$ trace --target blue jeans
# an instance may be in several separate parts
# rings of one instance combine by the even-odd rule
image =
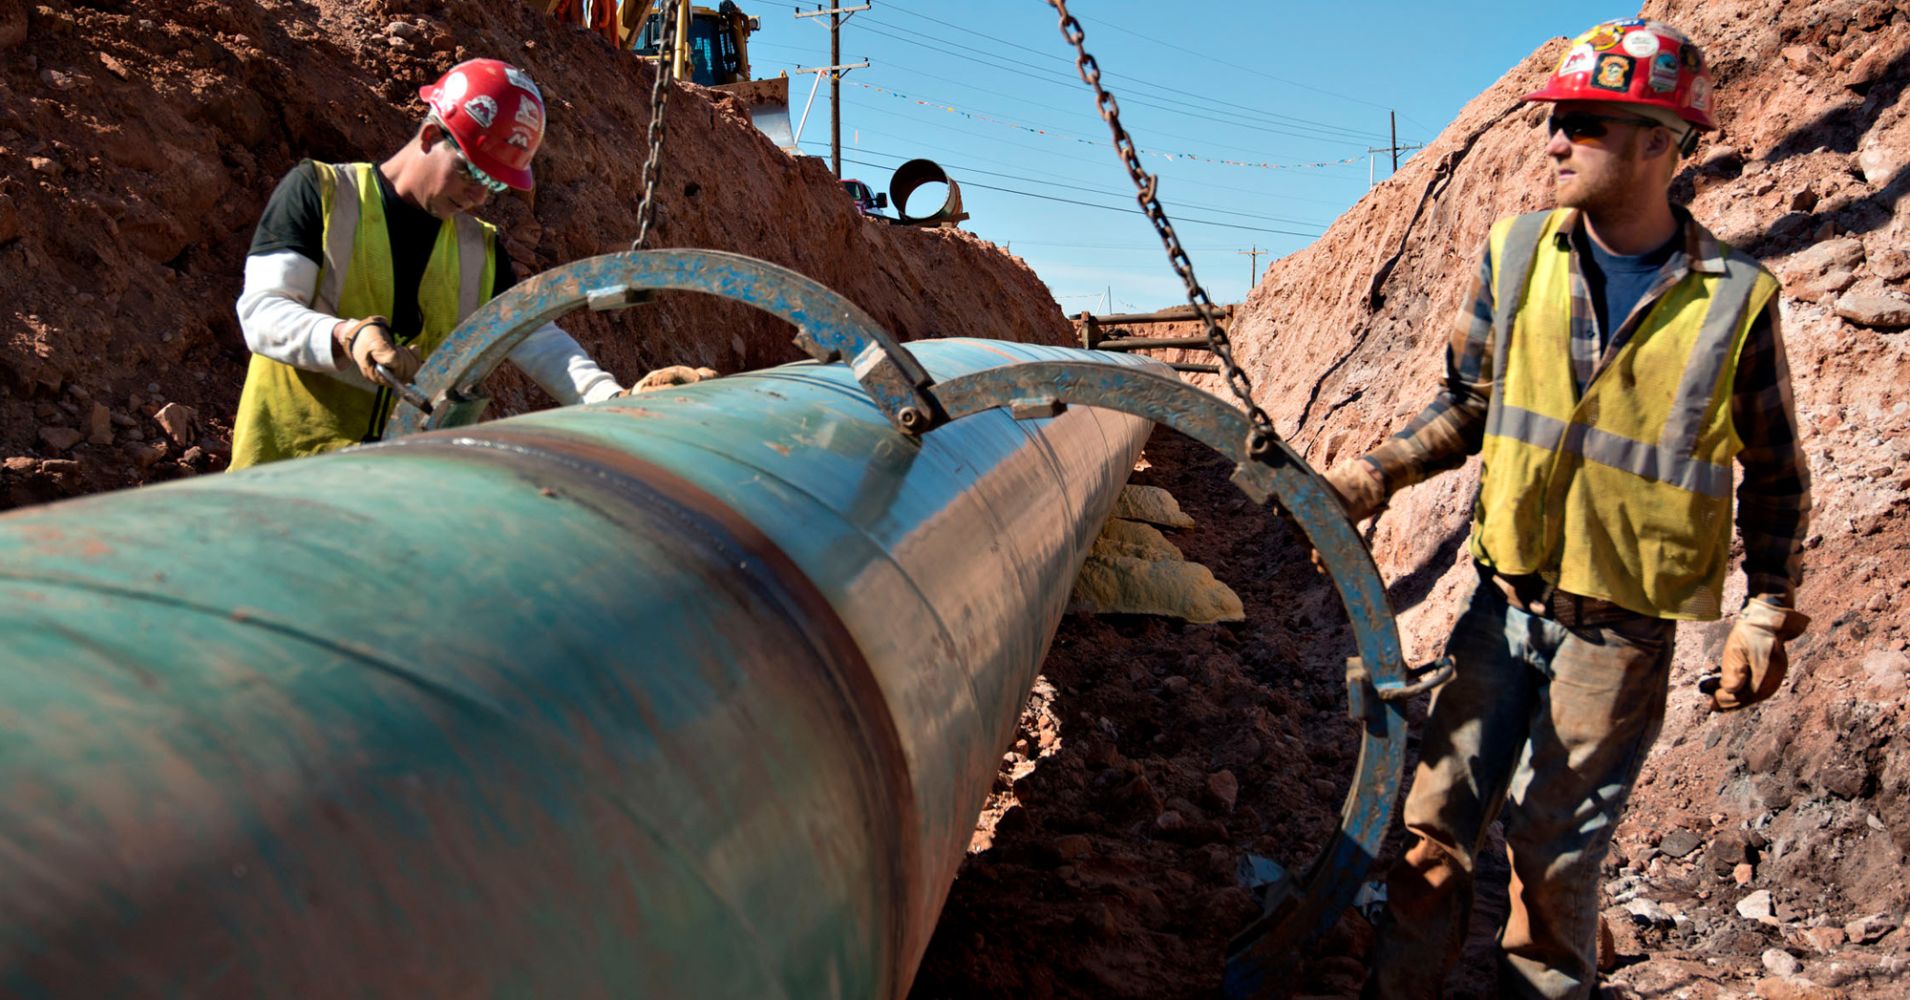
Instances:
[[[1504,831],[1511,868],[1510,915],[1500,935],[1500,991],[1508,997],[1576,998],[1590,996],[1596,985],[1597,876],[1617,820],[1663,720],[1675,622],[1630,615],[1602,624],[1569,626],[1511,603],[1497,585],[1482,576],[1448,644],[1456,673],[1433,697],[1414,780],[1403,811],[1409,846],[1389,876],[1388,901],[1366,989],[1367,997],[1436,997],[1465,940],[1476,860],[1491,824],[1504,807]]]

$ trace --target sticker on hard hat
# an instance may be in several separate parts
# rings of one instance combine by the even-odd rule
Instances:
[[[447,106],[453,106],[465,93],[469,87],[468,79],[462,71],[451,74],[443,82],[438,97]]]
[[[1601,51],[1608,50],[1615,47],[1621,42],[1622,32],[1614,26],[1609,24],[1602,24],[1593,28],[1583,38],[1595,49]]]
[[[1696,45],[1686,44],[1681,47],[1680,57],[1685,68],[1694,73],[1703,72],[1703,58],[1701,50]]]
[[[1708,77],[1700,76],[1693,80],[1690,92],[1687,101],[1688,106],[1698,111],[1709,112],[1713,83]]]
[[[524,98],[520,98],[514,117],[516,123],[527,126],[539,133],[544,130],[544,113],[542,107],[537,101]]]
[[[529,151],[533,148],[531,133],[522,126],[514,127],[507,141],[509,145],[515,146]]]
[[[497,112],[496,102],[490,97],[486,95],[479,95],[464,103],[463,110],[482,128],[489,128],[494,120]]]
[[[1679,77],[1679,60],[1673,53],[1663,52],[1652,58],[1649,80],[1649,85],[1654,92],[1669,93],[1675,91]]]
[[[1621,44],[1625,52],[1639,59],[1649,58],[1658,52],[1660,45],[1658,36],[1649,30],[1639,30],[1626,34]]]
[[[1596,60],[1596,54],[1591,44],[1580,44],[1569,51],[1561,62],[1555,75],[1563,76],[1578,73],[1588,73],[1593,70]]]
[[[1592,86],[1601,89],[1623,92],[1629,91],[1635,62],[1625,55],[1608,54],[1599,58],[1592,80]]]
[[[506,66],[505,70],[506,76],[510,83],[525,90],[541,99],[541,92],[536,85],[526,73],[514,66]]]

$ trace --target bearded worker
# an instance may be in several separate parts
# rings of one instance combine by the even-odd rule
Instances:
[[[252,357],[235,422],[231,470],[380,439],[397,398],[389,379],[408,383],[426,358],[462,320],[516,281],[496,228],[468,214],[502,191],[532,189],[531,161],[543,139],[546,110],[538,87],[524,71],[494,59],[474,59],[458,64],[418,93],[429,109],[410,140],[382,164],[301,162],[279,183],[262,216],[249,253],[237,312]],[[562,404],[596,402],[620,394],[622,388],[562,329],[549,323],[529,335],[508,358]]]
[[[1546,87],[1525,100],[1552,103],[1543,150],[1555,169],[1556,209],[1498,221],[1449,346],[1442,392],[1408,427],[1366,456],[1337,465],[1326,477],[1354,521],[1378,512],[1393,492],[1483,456],[1469,545],[1479,578],[1447,645],[1456,672],[1433,698],[1404,815],[1408,846],[1392,872],[1367,997],[1436,997],[1465,940],[1476,861],[1492,821],[1501,817],[1512,869],[1510,912],[1499,938],[1502,996],[1584,998],[1595,990],[1598,870],[1640,767],[1663,722],[1677,622],[1720,619],[1731,547],[1733,460],[1742,470],[1735,513],[1749,592],[1724,645],[1721,677],[1702,685],[1717,710],[1739,709],[1773,695],[1786,675],[1785,645],[1809,624],[1793,606],[1810,494],[1778,319],[1778,282],[1756,261],[1724,244],[1668,199],[1674,172],[1712,122],[1713,83],[1697,46],[1662,22],[1633,19],[1602,23],[1574,41]]]

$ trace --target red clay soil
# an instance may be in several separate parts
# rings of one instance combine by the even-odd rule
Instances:
[[[279,177],[301,159],[381,160],[408,138],[420,117],[415,91],[460,58],[496,56],[528,68],[547,95],[550,125],[534,196],[504,196],[481,214],[502,227],[519,275],[627,247],[635,233],[651,74],[646,64],[522,3],[473,0],[265,0],[251,4],[187,0],[0,0],[0,459],[0,508],[222,468],[247,356],[233,308],[256,217]],[[848,296],[900,337],[968,336],[1065,342],[1069,327],[1044,286],[1020,261],[963,231],[898,227],[860,219],[821,161],[781,154],[729,99],[686,87],[671,98],[654,246],[738,251],[793,268]],[[574,315],[563,324],[626,384],[652,368],[679,362],[733,371],[799,359],[786,325],[745,306],[692,295],[665,295],[657,304],[608,316]],[[539,389],[510,369],[491,381],[501,413],[550,405]],[[172,435],[151,417],[168,402],[189,408],[195,418]]]

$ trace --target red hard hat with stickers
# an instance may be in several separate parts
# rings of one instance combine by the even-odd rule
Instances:
[[[1677,29],[1661,22],[1643,19],[1624,19],[1601,23],[1574,40],[1544,89],[1526,95],[1524,101],[1601,101],[1647,106],[1672,112],[1698,130],[1716,129],[1711,113],[1714,84],[1699,48]]]
[[[476,59],[456,64],[435,83],[420,88],[418,92],[470,163],[485,174],[518,190],[530,190],[534,183],[530,162],[542,140],[545,127],[545,107],[537,86],[523,70],[495,59]]]

